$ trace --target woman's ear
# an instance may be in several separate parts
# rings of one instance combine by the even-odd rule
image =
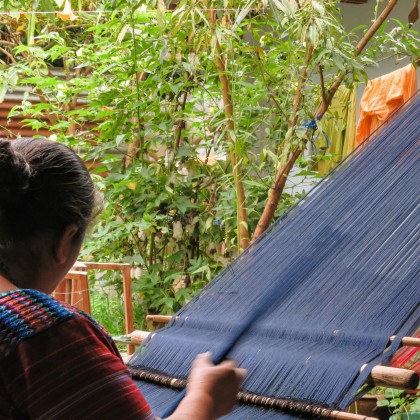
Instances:
[[[79,252],[81,244],[81,240],[77,240],[77,236],[79,233],[79,227],[74,224],[66,226],[57,239],[54,247],[53,254],[55,259],[58,264],[67,264],[69,260],[76,259]]]

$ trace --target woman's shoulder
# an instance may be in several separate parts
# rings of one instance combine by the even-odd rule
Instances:
[[[28,289],[19,289],[0,294],[0,358],[8,354],[23,340],[25,340],[67,320],[85,316],[76,309],[59,301],[52,297],[39,291]]]

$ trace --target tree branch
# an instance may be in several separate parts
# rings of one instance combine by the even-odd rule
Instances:
[[[278,206],[288,176],[296,161],[299,157],[303,150],[298,147],[289,157],[285,165],[280,167],[276,176],[274,185],[269,195],[268,199],[253,236],[252,241],[257,238],[268,228],[271,223]],[[382,24],[387,18],[399,0],[389,0],[387,5],[380,15],[361,39],[355,48],[355,58],[360,54]],[[330,105],[333,98],[336,92],[346,76],[345,72],[339,72],[335,80],[330,87],[328,91],[328,95],[325,101],[323,100],[314,114],[315,118],[320,119],[325,113]],[[297,119],[293,122],[297,125]],[[285,145],[288,140],[286,138]]]

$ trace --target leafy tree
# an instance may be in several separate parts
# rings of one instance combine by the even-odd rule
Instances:
[[[14,108],[11,114],[24,116],[26,125],[50,130],[52,137],[78,150],[85,158],[106,198],[105,209],[84,251],[86,258],[123,260],[137,266],[137,290],[147,310],[170,314],[176,310],[235,256],[248,245],[253,232],[255,238],[268,227],[272,219],[292,205],[297,197],[284,191],[285,179],[294,165],[304,173],[316,176],[309,165],[315,158],[301,155],[307,143],[313,141],[315,130],[304,128],[304,120],[313,120],[322,128],[318,115],[326,111],[336,88],[342,83],[352,86],[365,76],[365,67],[375,64],[380,54],[418,56],[419,42],[415,32],[401,22],[391,31],[380,20],[372,32],[377,34],[370,48],[357,41],[358,33],[347,33],[343,27],[337,1],[295,0],[193,0],[179,0],[176,4],[159,0],[129,1],[72,1],[73,13],[29,14],[20,11],[49,12],[68,7],[70,3],[62,0],[14,0],[0,3],[9,14],[0,16],[0,98],[17,85],[26,89],[22,104]]]

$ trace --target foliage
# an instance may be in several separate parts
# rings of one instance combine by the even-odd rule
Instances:
[[[415,394],[406,393],[402,390],[398,390],[389,388],[384,388],[384,399],[378,400],[377,405],[379,407],[388,407],[393,414],[392,419],[397,420],[402,420],[404,413],[420,413],[420,390]]]
[[[161,0],[128,1],[72,1],[78,20],[63,20],[53,14],[41,15],[16,13],[20,10],[52,11],[64,4],[63,0],[3,0],[3,9],[13,12],[7,16],[1,16],[0,99],[12,88],[25,88],[24,101],[13,109],[11,115],[23,115],[33,128],[50,130],[52,138],[74,147],[88,162],[105,196],[105,209],[84,250],[85,258],[125,261],[138,268],[135,289],[147,312],[173,313],[241,250],[239,230],[254,232],[277,173],[292,152],[313,140],[314,132],[301,129],[304,120],[311,119],[322,94],[319,77],[322,73],[325,86],[331,84],[337,71],[347,74],[344,81],[350,86],[364,76],[366,66],[374,64],[379,54],[415,54],[420,47],[414,32],[399,21],[396,30],[388,30],[385,22],[372,47],[357,58],[354,53],[355,35],[344,30],[336,1],[267,0],[260,2],[254,1],[180,0],[173,11]],[[292,205],[298,197],[285,191],[276,216]],[[315,177],[307,156],[297,161],[303,173]],[[245,191],[245,203],[239,197],[240,187]],[[239,211],[245,204],[246,218]]]
[[[105,290],[100,290],[96,289],[94,293],[91,294],[91,302],[92,316],[112,335],[120,335],[125,331],[124,318],[124,305],[120,295],[115,294]],[[134,328],[142,330],[146,329],[144,318],[145,320],[145,315],[141,305],[134,305]]]

